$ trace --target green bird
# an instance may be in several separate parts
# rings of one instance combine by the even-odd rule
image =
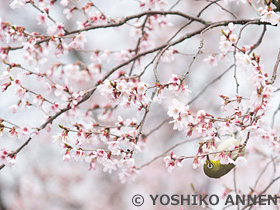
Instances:
[[[203,168],[206,175],[211,178],[219,178],[225,175],[231,171],[235,166],[233,163],[223,164],[220,163],[220,159],[216,160],[209,159],[209,155],[207,155],[207,159],[205,163]],[[241,152],[239,150],[235,150],[231,152],[224,152],[226,151],[232,150],[241,146],[241,142],[232,137],[231,137],[220,144],[217,148],[217,152],[223,152],[223,150],[225,155],[229,155],[234,162],[238,157],[239,156],[239,152],[242,157],[245,153],[245,148],[243,148]],[[214,158],[220,154],[221,153],[216,153],[214,157]]]

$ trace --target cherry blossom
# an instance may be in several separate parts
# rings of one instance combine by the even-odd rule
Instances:
[[[68,161],[72,158],[71,157],[69,153],[69,151],[66,151],[66,152],[63,157],[63,161]]]
[[[8,154],[11,153],[4,148],[1,148],[0,151],[0,164],[6,164],[10,166],[12,166],[16,164],[16,162],[15,157],[14,157]]]
[[[123,183],[129,183],[134,182],[139,173],[139,171],[134,168],[129,168],[122,170],[119,174],[120,181]]]
[[[242,167],[241,166],[247,165],[247,159],[241,156],[240,156],[235,160],[234,164],[238,167]]]
[[[164,157],[164,161],[168,170],[169,173],[172,173],[172,170],[176,169],[174,168],[182,167],[181,162],[182,160],[177,158],[176,155],[173,154],[173,151],[171,151],[170,154],[170,156],[166,156]]]
[[[38,14],[36,19],[38,20],[38,25],[45,23],[46,23],[47,17],[48,16],[44,13],[40,13]]]
[[[64,28],[63,30],[64,24],[62,23],[58,23],[58,24],[48,27],[47,33],[49,34],[47,35],[54,36],[52,35],[57,35],[59,36],[64,34]]]
[[[221,165],[222,164],[226,164],[224,165],[234,163],[234,160],[231,159],[230,155],[224,154],[222,151],[220,154],[219,152],[219,156],[218,154],[214,159],[215,160],[220,160]]]
[[[207,62],[213,67],[217,66],[218,64],[217,60],[215,55],[210,55],[209,57],[203,60],[203,61]]]
[[[77,49],[82,49],[84,48],[84,44],[88,41],[86,41],[85,33],[81,33],[75,37],[73,41],[69,44],[69,48],[72,49],[70,48]]]
[[[273,24],[271,25],[275,25],[279,23],[279,20],[280,16],[273,11],[272,11],[267,8],[265,9],[261,12],[261,15],[260,20],[263,22],[267,22]]]
[[[11,8],[14,9],[19,8],[24,6],[26,2],[26,0],[14,0],[10,5]]]
[[[230,180],[234,173],[214,182],[225,195],[237,193],[249,191],[257,195],[268,187],[258,183],[262,178],[271,181],[267,176],[254,177],[256,187],[247,186],[245,173],[251,178],[252,173],[270,170],[269,164],[279,165],[277,158],[280,149],[279,124],[279,86],[278,77],[280,53],[277,57],[280,20],[279,15],[279,5],[273,1],[226,0],[217,2],[193,1],[141,0],[127,4],[123,1],[111,1],[110,5],[101,1],[81,0],[42,0],[36,1],[15,0],[2,2],[0,23],[1,91],[0,135],[4,145],[0,150],[0,170],[6,165],[11,166],[18,162],[11,174],[16,173],[20,179],[13,180],[13,184],[3,181],[0,185],[8,194],[0,198],[7,209],[55,208],[48,198],[57,197],[58,207],[86,206],[90,209],[118,209],[128,205],[118,197],[138,189],[139,182],[145,191],[148,186],[151,194],[155,192],[163,179],[168,189],[180,192],[180,186],[173,183],[176,176],[176,181],[182,181],[178,173],[187,174],[186,183],[194,183],[190,191],[199,194],[211,194],[211,189],[202,189],[210,182],[201,169],[208,156],[225,164],[236,164],[235,185]],[[231,146],[228,151],[217,151],[217,146],[229,136],[240,139],[241,147]],[[91,194],[93,189],[103,189],[107,196]],[[233,150],[240,153],[235,161],[230,157]],[[80,195],[76,197],[77,186],[85,186]],[[98,206],[91,204],[92,200],[98,200]],[[12,191],[11,185],[17,186],[17,192]],[[242,146],[245,156],[238,151]],[[239,167],[248,162],[247,168]],[[263,169],[262,161],[268,165]],[[116,199],[121,204],[115,206]],[[214,66],[213,71],[206,71]]]
[[[70,0],[61,0],[60,3],[63,7],[69,6],[68,5],[70,2]]]

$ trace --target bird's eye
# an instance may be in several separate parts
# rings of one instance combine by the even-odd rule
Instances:
[[[209,169],[213,168],[213,164],[211,163],[209,163],[208,166]]]

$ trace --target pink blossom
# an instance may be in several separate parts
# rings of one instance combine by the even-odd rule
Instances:
[[[17,113],[19,107],[17,106],[19,105],[12,105],[10,106],[9,107],[9,108],[13,114],[16,113]]]
[[[42,107],[43,103],[45,100],[40,94],[39,95],[35,95],[33,101],[34,104],[38,104],[39,107]]]
[[[49,109],[49,114],[52,115],[58,112],[60,107],[58,103],[54,103],[54,105],[53,103]]]
[[[147,84],[142,82],[141,82],[137,84],[137,90],[138,94],[145,94],[147,90]]]
[[[0,81],[5,80],[9,80],[9,77],[10,75],[8,71],[3,71],[0,76]]]
[[[169,173],[173,173],[172,172],[175,168],[182,167],[181,162],[182,160],[181,159],[177,159],[176,157],[177,156],[173,154],[173,151],[171,151],[170,154],[170,156],[165,156],[163,160],[165,163]]]
[[[180,78],[176,75],[174,74],[172,74],[171,78],[168,82],[168,83],[172,83],[171,84],[176,86],[181,84]]]
[[[137,22],[134,24],[134,27],[131,27],[129,34],[130,36],[131,37],[135,39],[139,39],[140,38],[142,34],[141,27],[141,23]]]
[[[156,96],[155,96],[153,101],[159,104],[161,104],[163,99],[164,99],[167,97],[163,95],[162,92],[163,91],[159,92],[158,92]]]
[[[122,50],[119,52],[115,53],[115,58],[117,61],[124,62],[128,61],[131,57],[132,58],[134,53],[130,51],[126,50]]]
[[[231,134],[233,133],[233,128],[231,123],[227,122],[221,122],[217,124],[219,125],[219,127],[220,135]]]
[[[197,117],[198,119],[202,119],[206,116],[206,112],[204,110],[201,110],[197,111]]]
[[[148,0],[140,0],[139,3],[140,1],[140,5],[141,7],[150,8],[155,8],[160,7],[158,8],[163,8],[168,5],[166,1],[164,0],[152,0],[154,1]]]
[[[69,141],[68,133],[64,132],[63,132],[61,133],[60,133],[56,135],[52,136],[53,140],[53,142],[58,142],[64,144],[64,143],[68,143]]]
[[[9,6],[13,9],[14,9],[22,7],[26,4],[26,0],[14,0]]]
[[[121,168],[125,168],[123,167],[130,168],[135,166],[135,160],[132,158],[130,158],[126,156],[125,156],[123,157],[122,157],[120,161],[118,163],[118,167]]]
[[[62,86],[58,84],[56,84],[55,87],[56,88],[54,92],[55,96],[59,96],[63,93],[64,89],[64,86]]]
[[[72,94],[73,99],[72,100],[72,107],[74,107],[83,99],[84,93],[83,91],[79,91]]]
[[[161,61],[166,63],[170,63],[175,59],[174,56],[174,51],[171,47],[171,49],[166,50],[163,55],[162,55],[160,59],[161,59]]]
[[[113,173],[111,172],[117,170],[116,163],[116,161],[108,158],[105,159],[103,159],[102,163],[103,167],[103,171],[106,172],[108,172],[109,174]]]
[[[0,151],[0,165],[4,164],[5,165],[9,165],[10,167],[16,164],[16,159],[15,161],[16,156],[12,156],[9,154],[10,152],[4,148],[1,148]]]
[[[213,67],[217,66],[218,64],[215,54],[211,55],[207,57],[209,58],[203,59],[203,61],[207,62]]]
[[[86,38],[84,31],[83,33],[78,34],[74,39],[69,45],[68,47],[71,49],[84,49],[84,46],[87,41]]]
[[[256,74],[254,75],[250,78],[250,82],[255,86],[256,86],[257,90],[258,89],[262,87],[265,86],[266,82],[266,77],[262,74]]]
[[[226,40],[224,40],[220,42],[220,44],[219,48],[223,54],[227,54],[228,52],[233,50],[233,47],[231,42]]]
[[[242,166],[247,165],[247,159],[244,157],[239,155],[237,159],[236,159],[234,163],[237,167],[241,167]]]
[[[235,34],[230,34],[229,37],[229,41],[234,44],[237,42],[237,35]]]
[[[66,7],[63,11],[63,15],[64,13],[66,15],[66,19],[68,19],[68,20],[72,18],[73,14],[72,12],[74,11],[67,8]]]
[[[237,26],[231,22],[228,24],[228,27],[230,31],[234,31]]]
[[[18,134],[19,138],[24,139],[22,138],[26,138],[27,139],[31,133],[32,132],[31,127],[30,125],[25,125],[27,126],[23,126],[18,130]]]
[[[243,71],[247,72],[251,70],[252,68],[252,61],[249,55],[247,54],[245,54],[237,52],[235,56],[236,60],[237,69],[243,70]]]
[[[18,136],[18,132],[17,132],[15,127],[14,127],[10,129],[9,130],[7,133],[7,135],[11,138],[17,138]]]
[[[108,145],[109,145],[108,148],[112,153],[114,155],[120,155],[121,153],[121,149],[118,145],[118,142],[116,141],[112,141],[114,142],[109,142]]]
[[[116,89],[121,92],[125,92],[126,91],[127,92],[126,88],[127,90],[128,86],[127,88],[127,81],[126,83],[123,79],[122,81],[117,82]]]
[[[48,27],[47,32],[48,35],[50,36],[57,35],[59,36],[64,34],[64,28],[63,30],[64,24],[62,23],[56,23],[58,24]]]
[[[196,156],[193,161],[193,165],[192,163],[193,170],[194,169],[198,168],[201,164],[204,164],[206,160],[206,156]],[[198,155],[200,154],[199,152]]]
[[[123,183],[130,183],[134,181],[135,181],[136,178],[139,173],[139,171],[137,169],[133,168],[126,168],[122,170],[119,174],[120,181]]]
[[[273,25],[274,25],[278,24],[279,20],[279,15],[277,14],[273,11],[269,11],[266,9],[262,11],[261,14],[260,21],[263,22],[267,22],[272,24]]]
[[[274,91],[276,90],[276,87],[274,87],[271,85],[265,85],[263,88],[262,94],[265,99],[267,100],[272,99],[270,98],[274,95]]]
[[[71,152],[71,157],[73,157],[76,161],[80,161],[84,160],[84,152],[81,150],[77,149],[73,149]]]
[[[72,158],[71,157],[68,150],[67,150],[63,157],[63,161],[68,161]]]
[[[71,0],[60,0],[60,4],[64,7],[68,6],[68,5],[70,1]]]
[[[2,92],[6,91],[7,89],[11,84],[11,82],[8,82],[1,85]]]
[[[223,153],[225,152],[220,152],[222,153],[218,153],[220,154],[218,155],[213,159],[216,160],[220,160],[221,165],[222,164],[226,164],[225,165],[227,164],[234,163],[234,162],[229,155],[225,154]],[[229,148],[228,150],[230,150]]]
[[[39,13],[36,18],[38,22],[38,25],[42,24],[46,22],[47,17],[46,13]]]
[[[178,118],[182,110],[183,110],[184,104],[175,99],[173,99],[173,105],[171,105],[168,109],[168,110],[167,114],[171,117],[175,118],[174,119]]]

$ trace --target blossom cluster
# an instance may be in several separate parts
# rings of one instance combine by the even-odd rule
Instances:
[[[14,166],[12,165],[16,164],[15,156],[9,154],[11,153],[4,148],[3,148],[1,149],[0,150],[0,165],[5,164],[6,166],[6,164],[10,166]]]
[[[273,25],[277,25],[278,29],[280,26],[280,15],[278,14],[274,11],[272,9],[270,6],[267,6],[265,9],[261,7],[260,9],[259,7],[259,10],[261,13],[260,21],[269,23]]]
[[[126,107],[130,107],[134,104],[138,105],[138,106],[140,110],[145,107],[146,107],[148,102],[148,98],[146,97],[146,93],[148,85],[146,83],[133,79],[132,81],[128,81],[125,79],[120,79],[111,81],[107,79],[104,83],[98,86],[98,89],[101,94],[110,100],[122,105],[122,106]]]
[[[265,176],[279,166],[278,154],[280,150],[279,125],[279,71],[280,51],[278,56],[280,16],[280,3],[275,0],[220,0],[216,1],[144,0],[129,1],[117,0],[105,1],[83,0],[12,0],[1,2],[0,15],[0,137],[0,172],[11,174],[0,179],[0,190],[6,193],[0,198],[0,202],[5,209],[57,209],[77,208],[81,209],[130,209],[131,200],[121,199],[129,193],[145,191],[156,192],[159,188],[179,192],[185,189],[187,194],[212,195],[211,188],[203,189],[211,180],[203,174],[202,166],[210,160],[208,167],[217,167],[216,163],[235,165],[237,170],[214,182],[220,188],[225,188],[224,196],[246,191],[257,195],[264,191],[271,193],[274,189],[269,187],[280,181],[274,176]],[[182,184],[186,179],[192,185],[187,189]],[[103,189],[103,194],[95,193],[94,189]],[[246,167],[237,168],[246,163],[247,159],[251,162]],[[226,145],[227,138],[234,140]],[[167,181],[165,173],[170,173]],[[181,173],[188,176],[177,176]]]
[[[167,169],[168,167],[168,172],[171,173],[172,171],[173,170],[179,167],[182,167],[181,161],[184,159],[179,158],[181,157],[177,158],[176,155],[175,156],[172,150],[170,153],[171,154],[164,157],[164,161],[166,165]]]
[[[85,124],[78,123],[74,124],[74,130],[61,126],[62,132],[54,136],[53,135],[54,141],[58,142],[65,151],[63,158],[64,161],[68,161],[72,158],[77,161],[84,161],[90,164],[90,170],[95,168],[97,163],[103,166],[104,172],[113,173],[111,172],[120,169],[119,175],[122,182],[132,181],[138,173],[138,171],[135,167],[135,161],[133,155],[135,153],[141,152],[138,141],[142,141],[141,138],[137,138],[137,123],[136,119],[127,119],[124,121],[120,116],[119,119],[115,126],[105,127],[95,123]],[[106,149],[84,149],[87,147],[106,147]]]
[[[135,162],[135,154],[143,149],[145,145],[143,128],[152,103],[169,103],[164,92],[166,90],[176,97],[168,108],[167,115],[172,118],[173,129],[184,132],[187,137],[198,136],[204,140],[200,142],[193,164],[194,169],[205,162],[205,154],[216,152],[216,145],[222,140],[224,135],[238,134],[246,147],[248,133],[251,139],[261,138],[273,145],[273,148],[279,150],[279,138],[274,130],[267,126],[266,114],[275,90],[260,60],[260,55],[250,54],[255,45],[239,45],[242,30],[237,33],[237,26],[230,22],[220,35],[219,53],[212,52],[206,60],[213,66],[218,66],[217,56],[221,62],[233,55],[235,70],[234,74],[237,90],[233,96],[218,94],[222,102],[221,110],[225,116],[217,116],[201,108],[197,109],[181,102],[178,98],[188,96],[191,92],[185,81],[190,72],[193,62],[203,53],[202,46],[194,57],[190,52],[178,53],[177,45],[198,34],[204,35],[206,31],[221,25],[201,18],[202,11],[196,17],[174,10],[181,1],[169,6],[166,0],[137,0],[139,13],[124,17],[108,15],[106,10],[97,6],[94,1],[50,0],[31,1],[25,0],[13,0],[10,5],[11,9],[31,8],[36,11],[34,18],[37,32],[30,32],[24,27],[0,19],[0,56],[6,69],[1,72],[0,78],[2,93],[7,95],[14,90],[13,103],[9,106],[12,113],[29,110],[40,113],[41,124],[35,126],[15,124],[3,119],[0,124],[0,132],[12,138],[26,141],[44,129],[51,131],[52,126],[58,124],[62,131],[53,137],[54,141],[59,143],[64,152],[63,161],[73,160],[87,162],[91,170],[101,166],[105,172],[111,173],[117,171],[122,182],[134,180],[138,172]],[[94,31],[107,29],[122,34],[129,34],[132,40],[125,40],[125,45],[107,46],[96,48]],[[270,0],[264,9],[259,8],[259,24],[280,25],[280,15],[270,6]],[[173,66],[176,56],[188,56],[191,54],[193,58],[187,70],[158,67],[163,63]],[[248,74],[248,82],[253,90],[250,94],[240,96],[238,89],[238,75],[242,71]],[[178,157],[172,152],[163,159],[169,172],[180,166],[184,157]],[[137,117],[143,114],[142,120],[131,118],[123,120],[118,112],[118,107],[129,108],[131,112],[138,108]],[[14,163],[16,154],[1,148],[2,164]],[[243,158],[241,157],[234,161],[228,155],[221,152],[216,156],[221,162],[238,164]],[[187,19],[188,23],[180,27],[172,22],[170,16]],[[238,5],[248,3],[246,0],[224,0],[221,4],[234,2]],[[203,27],[197,31],[183,31],[189,24],[198,24],[194,28]],[[16,59],[11,54],[21,51],[21,59]],[[55,16],[56,6],[61,9],[61,17]],[[242,25],[252,23],[245,20],[235,22]],[[172,30],[166,30],[167,27],[176,28],[176,32]],[[118,116],[118,123],[111,123],[117,121],[112,116]],[[168,78],[166,83],[162,82],[162,78]],[[146,79],[152,75],[154,80]],[[160,35],[160,31],[168,31]]]
[[[221,94],[218,96],[223,100],[221,110],[228,113],[227,117],[216,117],[208,113],[204,110],[199,110],[196,114],[192,114],[190,107],[175,99],[174,98],[173,103],[169,108],[167,114],[174,119],[170,123],[174,124],[173,129],[186,132],[186,136],[191,136],[195,134],[200,136],[204,139],[199,148],[193,163],[193,167],[196,168],[206,160],[206,154],[208,154],[216,151],[216,142],[222,141],[219,136],[224,135],[231,135],[235,132],[238,132],[240,136],[244,141],[248,141],[248,133],[250,133],[250,138],[255,140],[259,138],[263,139],[268,142],[274,147],[272,148],[279,150],[277,145],[279,141],[279,137],[274,133],[276,132],[267,125],[266,113],[276,88],[272,86],[267,74],[260,62],[260,56],[254,54],[250,56],[248,53],[249,48],[245,47],[239,48],[235,45],[237,41],[237,36],[231,32],[237,27],[234,24],[230,23],[227,30],[222,30],[222,34],[220,45],[220,49],[222,53],[226,54],[236,49],[235,57],[236,61],[236,69],[237,73],[242,71],[247,73],[248,77],[248,83],[254,87],[253,90],[249,96],[240,96],[237,92],[236,97],[232,98]],[[237,164],[229,156],[222,152],[215,156],[215,157],[221,160],[219,161],[226,164],[231,163]],[[244,158],[240,157],[235,161],[240,162],[245,162]]]
[[[91,27],[98,27],[104,24],[122,22],[123,18],[116,17],[112,18],[103,12],[92,2],[79,2],[64,0],[58,2],[45,0],[37,2],[21,0],[15,0],[9,5],[13,9],[17,9],[30,6],[36,9],[38,13],[36,19],[39,28],[45,29],[43,33],[29,32],[23,27],[13,25],[0,19],[0,41],[6,44],[1,45],[0,54],[8,70],[2,72],[0,77],[2,92],[15,91],[17,102],[10,106],[11,112],[15,114],[19,112],[36,108],[43,113],[42,124],[36,128],[28,125],[24,126],[19,126],[4,120],[1,125],[1,131],[13,138],[25,141],[34,134],[45,128],[50,132],[53,124],[53,120],[61,114],[62,110],[69,110],[63,117],[71,119],[83,117],[85,121],[91,118],[89,113],[99,109],[103,109],[103,119],[108,119],[114,109],[112,104],[117,104],[126,108],[136,106],[139,110],[146,109],[150,101],[147,97],[148,84],[144,82],[138,77],[130,77],[120,71],[114,79],[101,80],[107,73],[103,68],[103,64],[111,63],[113,55],[114,59],[113,63],[121,64],[132,59],[137,52],[142,52],[153,47],[156,37],[152,34],[159,28],[172,25],[166,16],[157,14],[149,16],[143,25],[139,16],[131,26],[131,36],[140,41],[136,50],[124,49],[119,51],[101,50],[89,51],[91,63],[87,65],[79,60],[75,63],[53,62],[73,51],[78,52],[84,50],[87,46],[87,30]],[[103,166],[104,170],[110,172],[121,168],[119,175],[122,181],[126,181],[134,177],[138,172],[135,168],[133,154],[140,150],[142,136],[134,119],[124,121],[119,120],[119,124],[113,127],[96,123],[80,123],[74,124],[74,130],[61,126],[63,131],[54,137],[55,141],[60,142],[65,151],[64,160],[84,160],[90,163],[90,168],[94,170],[96,162]],[[102,105],[94,104],[84,111],[78,108],[79,103],[87,98],[92,87],[94,81],[99,92],[108,99],[111,104]],[[163,99],[162,90],[167,86],[172,92],[189,92],[177,76],[172,76],[172,80],[166,85],[152,87],[158,89],[155,101],[159,102]],[[66,24],[56,20],[52,12],[57,3],[63,7],[63,14],[67,20],[76,20],[75,32],[70,32]],[[162,0],[154,1],[140,1],[140,9],[150,8],[154,9],[167,7],[166,2]],[[30,68],[23,67],[27,64],[15,63],[10,55],[13,50],[23,49],[23,58]],[[175,51],[170,48],[162,55],[162,62],[169,62],[174,59],[173,55]],[[34,75],[43,89],[31,87],[26,81],[34,80]],[[97,149],[84,149],[85,146],[93,146]],[[94,145],[97,141],[102,145]],[[97,118],[101,121],[102,116]],[[135,66],[139,67],[137,61]],[[106,149],[102,149],[105,145]]]

